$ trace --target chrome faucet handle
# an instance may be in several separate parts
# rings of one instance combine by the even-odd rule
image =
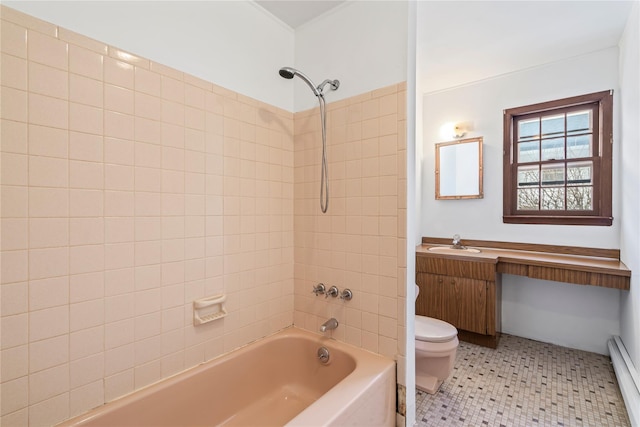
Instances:
[[[324,294],[325,292],[325,287],[323,283],[319,283],[313,287],[312,293],[313,293],[317,296],[320,294]]]
[[[347,301],[350,301],[353,297],[352,291],[349,289],[344,289],[340,295],[340,299]]]
[[[462,249],[464,248],[461,243],[461,238],[459,234],[454,234],[452,244],[452,248],[455,249]]]
[[[327,298],[331,295],[334,299],[335,298],[339,295],[339,291],[337,287],[334,285],[335,286],[331,286],[327,292],[325,294],[325,298]]]

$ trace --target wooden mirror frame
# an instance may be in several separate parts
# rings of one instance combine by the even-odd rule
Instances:
[[[470,199],[474,199],[483,198],[483,157],[482,153],[483,139],[482,137],[473,137],[475,138],[470,138],[435,144],[436,154],[436,163],[435,167],[436,183],[435,196],[436,200],[447,200]],[[442,168],[440,156],[440,152],[441,148],[454,145],[469,144],[478,143],[478,163],[477,167],[478,179],[478,189],[477,193],[469,194],[445,195],[441,195],[441,182]]]

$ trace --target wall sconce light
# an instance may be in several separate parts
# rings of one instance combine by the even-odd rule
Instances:
[[[464,125],[460,123],[454,125],[452,136],[455,138],[460,138],[464,137],[466,133],[466,129]]]
[[[468,127],[466,123],[458,122],[459,123],[449,122],[444,124],[441,128],[441,137],[444,139],[452,139],[450,138],[458,139],[464,137],[468,131]]]

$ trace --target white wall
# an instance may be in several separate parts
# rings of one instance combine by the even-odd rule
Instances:
[[[39,18],[171,67],[178,69],[229,89],[289,111],[293,111],[293,86],[278,75],[279,68],[294,63],[294,32],[250,1],[204,1],[200,2],[160,1],[2,1],[5,5]]]
[[[449,237],[456,233],[467,239],[473,239],[610,248],[619,248],[620,213],[619,199],[620,178],[614,175],[613,227],[556,226],[506,224],[502,223],[502,155],[503,149],[502,128],[503,109],[614,88],[616,100],[615,109],[619,108],[618,77],[618,48],[610,48],[590,54],[512,73],[451,89],[424,95],[423,134],[424,154],[422,168],[422,236]],[[606,342],[610,335],[619,333],[620,291],[586,286],[538,281],[520,277],[503,275],[503,313],[502,330],[507,333],[600,353],[607,353]],[[465,137],[484,136],[484,198],[471,200],[435,200],[435,149],[434,144],[445,141],[439,135],[441,125],[453,121],[471,122],[472,129]],[[614,128],[616,143],[614,150],[614,171],[620,166],[620,139],[616,121]]]
[[[617,48],[611,48],[587,55],[509,74],[452,89],[424,95],[424,125],[423,137],[424,151],[422,184],[424,189],[422,210],[423,214],[422,236],[450,237],[457,232],[462,238],[611,248],[618,248],[620,220],[609,227],[559,226],[506,224],[502,223],[503,143],[502,130],[504,109],[610,89],[618,89]],[[455,121],[471,122],[472,129],[465,137],[483,136],[484,140],[483,153],[484,177],[484,198],[468,200],[435,200],[435,143],[447,141],[440,136],[440,128],[444,123]],[[620,214],[617,197],[614,190],[613,218]],[[619,163],[619,141],[614,150],[614,169]],[[618,188],[619,178],[614,176],[614,188]],[[618,130],[614,123],[614,134]]]
[[[640,5],[636,3],[628,21],[625,32],[620,43],[620,70],[621,126],[620,139],[622,143],[621,152],[622,161],[621,198],[621,243],[622,259],[632,271],[631,288],[629,292],[622,293],[621,304],[621,336],[636,368],[640,368],[640,293],[638,275],[640,271],[640,169],[640,148],[638,142],[640,138],[640,87],[639,83],[640,69]]]
[[[327,102],[343,99],[393,84],[406,81],[407,77],[407,11],[408,3],[404,1],[350,1],[317,19],[297,28],[295,38],[295,67],[307,75],[318,85],[325,79],[339,79],[342,85],[336,92],[325,90]],[[295,81],[295,111],[302,111],[317,106],[317,101],[307,86],[299,79]]]

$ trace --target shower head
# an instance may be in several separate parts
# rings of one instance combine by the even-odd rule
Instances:
[[[288,67],[284,67],[279,70],[279,72],[280,76],[287,79],[292,79],[294,76],[296,72],[296,70],[292,68]]]
[[[317,87],[314,84],[305,74],[294,68],[288,67],[284,67],[279,70],[280,76],[287,79],[291,79],[295,76],[300,77],[312,90],[315,96],[319,97],[323,97],[321,90]]]

